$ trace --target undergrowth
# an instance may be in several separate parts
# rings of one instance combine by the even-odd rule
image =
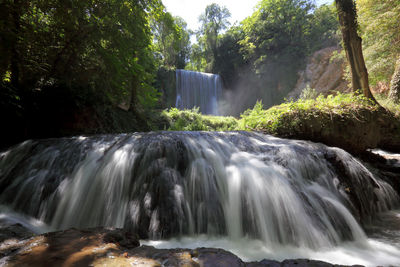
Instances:
[[[198,109],[186,110],[180,110],[173,108],[162,112],[162,116],[168,123],[167,130],[180,131],[220,131],[243,130],[251,130],[262,131],[274,134],[290,131],[300,127],[307,121],[326,121],[330,120],[332,116],[353,117],[356,119],[359,111],[366,110],[376,111],[379,107],[362,95],[350,93],[346,94],[338,93],[335,95],[324,96],[320,95],[313,98],[301,98],[296,101],[292,100],[265,110],[261,101],[258,101],[253,108],[245,111],[240,115],[240,119],[229,117],[202,115]]]
[[[376,100],[385,108],[389,110],[391,112],[398,118],[400,117],[400,103],[396,103],[391,99],[386,96],[387,95],[382,94],[379,94],[375,95]]]
[[[299,99],[296,101],[290,101],[270,108],[266,110],[264,109],[261,101],[257,102],[253,109],[246,110],[241,116],[239,123],[239,128],[245,130],[259,130],[274,133],[290,128],[302,126],[301,124],[306,120],[329,120],[333,115],[344,116],[350,116],[357,117],[357,112],[363,109],[375,110],[379,107],[363,96],[358,94],[344,94],[338,93],[335,95],[328,95],[327,97],[320,95],[315,98]]]
[[[233,117],[228,117],[204,115],[200,113],[198,108],[194,108],[190,110],[180,110],[176,108],[171,108],[168,110],[164,110],[161,116],[168,122],[169,126],[168,130],[177,131],[228,131],[237,130],[238,126],[238,120]]]

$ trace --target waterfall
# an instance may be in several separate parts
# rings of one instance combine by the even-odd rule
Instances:
[[[199,108],[200,112],[204,114],[219,115],[218,108],[218,104],[222,91],[222,83],[219,75],[178,69],[176,72],[176,90],[177,94],[176,99],[176,107],[180,109],[190,109],[195,107]]]
[[[203,234],[211,238],[222,237],[236,240],[251,238],[271,247],[293,246],[317,251],[336,247],[349,241],[367,245],[367,238],[360,224],[370,221],[377,213],[390,210],[399,204],[399,196],[388,183],[371,172],[358,160],[343,150],[309,142],[281,139],[257,133],[241,132],[152,132],[140,133],[26,141],[0,154],[0,205],[44,222],[53,229],[80,228],[100,226],[120,227],[134,231],[144,238],[156,239],[199,235]]]

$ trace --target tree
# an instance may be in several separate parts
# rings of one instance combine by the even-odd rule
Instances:
[[[324,4],[326,5],[322,5],[315,10],[310,18],[311,29],[310,32],[310,51],[311,53],[322,48],[330,46],[335,46],[339,44],[339,39],[336,33],[339,28],[336,9],[334,5],[328,5]]]
[[[389,96],[395,103],[399,103],[400,101],[400,57],[399,57],[396,63],[396,65],[394,73],[391,81],[390,88]]]
[[[237,81],[243,76],[241,69],[246,65],[241,49],[240,40],[244,39],[244,34],[242,28],[239,26],[233,26],[223,35],[221,36],[217,50],[217,54],[215,59],[214,70],[218,73],[224,78],[225,84],[228,88],[233,88]]]
[[[262,67],[272,60],[280,60],[284,57],[288,58],[292,63],[295,59],[304,57],[308,51],[308,39],[311,28],[310,19],[313,6],[311,1],[303,0],[262,0],[259,4],[257,9],[252,16],[246,19],[242,22],[243,28],[246,38],[241,43],[245,51],[247,51],[247,58],[253,57],[250,55],[254,53],[255,67],[258,68],[258,72],[263,73]]]
[[[204,13],[200,15],[199,20],[201,26],[198,35],[198,41],[203,43],[205,51],[204,51],[206,59],[209,65],[209,70],[212,70],[217,52],[218,37],[221,31],[226,29],[230,24],[228,19],[229,19],[231,15],[229,11],[226,7],[222,7],[214,3],[207,6]]]
[[[205,54],[204,42],[202,41],[197,41],[199,42],[195,43],[191,46],[190,53],[190,59],[186,68],[188,70],[196,71],[205,72],[207,68],[207,62]]]
[[[238,41],[241,47],[240,49],[244,62],[244,66],[240,69],[246,73],[244,79],[253,92],[254,98],[250,100],[252,106],[256,100],[261,98],[267,107],[280,102],[294,86],[297,80],[298,70],[304,65],[306,56],[309,54],[310,42],[311,22],[313,5],[312,1],[302,0],[264,0],[259,3],[255,12],[241,23],[244,38]]]
[[[31,102],[29,98],[32,93],[37,94],[44,91],[37,89],[62,87],[69,91],[74,98],[88,100],[89,96],[95,95],[106,101],[118,103],[130,95],[132,104],[143,101],[152,95],[150,85],[153,78],[148,74],[156,72],[151,47],[151,34],[148,25],[149,14],[158,8],[161,3],[157,0],[134,0],[124,1],[102,0],[72,0],[68,1],[54,0],[45,1],[41,0],[24,1],[16,0],[6,0],[1,2],[0,35],[2,40],[0,47],[0,70],[3,78],[9,76],[12,84],[20,89],[20,98],[27,98],[26,103]]]
[[[191,47],[190,38],[193,33],[192,31],[187,29],[187,23],[180,17],[174,17],[175,22],[178,27],[179,27],[181,34],[181,39],[179,40],[178,47],[178,52],[175,57],[176,57],[176,68],[183,69],[184,69],[189,59]]]
[[[153,13],[151,20],[151,27],[154,37],[154,44],[156,52],[158,52],[161,61],[161,65],[165,66],[168,68],[174,67],[179,68],[184,68],[190,51],[190,33],[187,29],[187,24],[181,17],[173,17],[168,11],[167,13],[162,5],[162,10]]]
[[[343,39],[343,43],[346,54],[346,57],[350,66],[352,77],[352,87],[354,91],[362,90],[364,96],[371,99],[376,102],[370,90],[368,78],[368,73],[365,65],[364,58],[362,52],[362,40],[357,31],[358,26],[356,8],[354,0],[335,0],[341,30]]]

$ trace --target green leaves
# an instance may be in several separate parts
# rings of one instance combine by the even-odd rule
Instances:
[[[224,30],[230,25],[229,20],[231,15],[229,11],[226,7],[213,3],[213,4],[207,6],[203,14],[200,15],[199,20],[201,24],[199,31],[197,32],[197,36],[198,46],[194,48],[191,59],[193,65],[195,70],[199,70],[209,72],[213,72],[214,68],[215,60],[217,56],[217,52],[219,40],[219,34]]]
[[[366,63],[369,73],[370,82],[373,86],[380,82],[384,82],[389,83],[394,70],[396,60],[400,52],[400,2],[396,0],[377,1],[369,0],[357,0],[358,14],[358,19],[363,40],[363,49]]]
[[[46,86],[58,84],[71,88],[85,88],[106,101],[110,101],[117,104],[129,94],[133,97],[128,101],[135,105],[137,95],[152,95],[152,99],[158,97],[146,90],[155,91],[150,87],[156,68],[151,49],[152,37],[149,26],[149,12],[160,8],[161,2],[157,0],[128,0],[124,1],[106,0],[72,0],[68,1],[54,0],[47,1],[39,0],[33,1],[8,1],[1,5],[9,9],[19,11],[0,17],[1,36],[6,35],[8,31],[17,35],[5,38],[11,41],[7,47],[0,45],[1,58],[0,63],[0,69],[2,77],[6,73],[11,73],[11,78],[19,72],[19,85],[29,91]],[[12,58],[4,55],[11,55],[13,50],[18,57],[18,69],[10,67]],[[9,21],[17,21],[15,25]]]
[[[162,65],[168,68],[184,68],[190,52],[190,33],[187,29],[187,24],[181,17],[174,17],[162,7],[151,14],[150,22],[152,31],[154,38],[154,50],[159,54],[159,65]]]

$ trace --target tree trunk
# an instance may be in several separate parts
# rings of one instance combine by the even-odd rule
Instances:
[[[399,103],[400,101],[400,57],[399,57],[396,63],[394,74],[393,74],[390,86],[389,98],[395,102],[395,103]]]
[[[368,73],[365,64],[362,52],[362,41],[361,37],[357,34],[357,28],[356,9],[354,0],[335,0],[336,5],[339,19],[340,26],[343,38],[344,47],[346,54],[346,56],[350,66],[352,78],[352,85],[353,91],[362,90],[365,97],[372,99],[375,103],[376,101],[371,92],[369,86],[368,77]]]

